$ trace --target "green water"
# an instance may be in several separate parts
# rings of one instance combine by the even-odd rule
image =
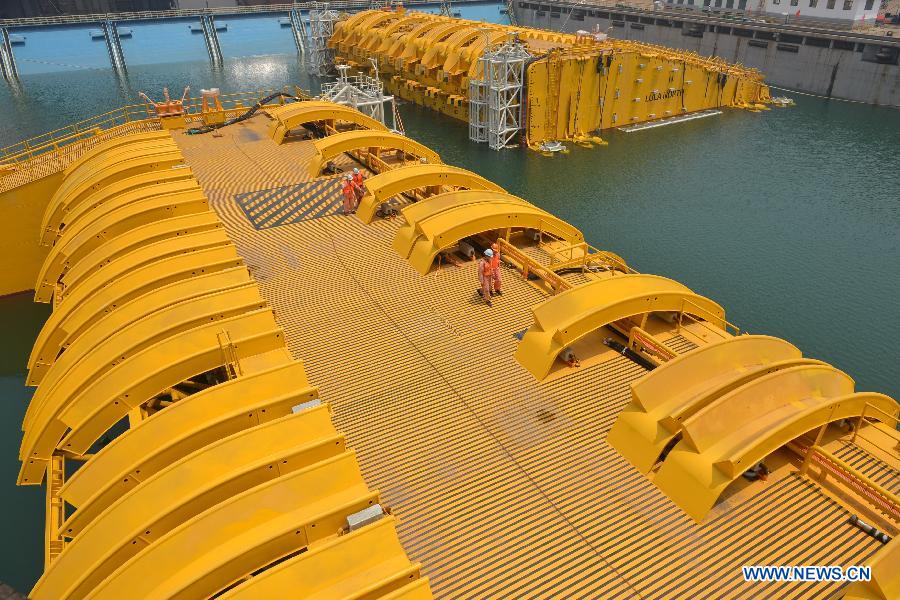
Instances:
[[[592,244],[621,253],[637,270],[673,277],[726,306],[728,319],[751,332],[772,334],[792,341],[808,355],[831,362],[856,378],[858,389],[880,391],[900,398],[898,370],[900,363],[900,239],[897,232],[900,225],[900,111],[798,97],[796,107],[759,114],[738,112],[639,133],[607,133],[610,146],[591,149],[573,148],[569,155],[549,158],[521,149],[496,152],[467,142],[467,126],[406,103],[400,108],[408,134],[437,150],[447,162],[474,170],[579,226]],[[225,92],[309,83],[293,56],[257,56],[230,60],[222,70],[213,71],[203,62],[135,66],[125,82],[101,70],[32,75],[23,79],[23,89],[13,92],[0,85],[0,146],[131,101],[136,91],[217,85]],[[23,369],[32,341],[49,310],[32,304],[27,294],[0,299],[0,321],[4,342],[0,347],[0,420],[6,429],[0,435],[0,487],[3,491],[0,518],[6,540],[0,553],[0,579],[25,592],[30,588],[42,569],[43,494],[40,489],[15,487],[21,421],[29,394],[23,386]]]

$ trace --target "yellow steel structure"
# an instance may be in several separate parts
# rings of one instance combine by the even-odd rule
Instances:
[[[119,307],[125,302],[166,284],[200,275],[229,269],[243,264],[234,246],[217,246],[180,255],[165,257],[134,270],[105,287],[102,295],[93,295],[81,303],[70,302],[62,304],[53,311],[41,330],[29,359],[28,370],[50,365],[60,352],[80,335],[84,330],[104,316],[112,309]]]
[[[428,584],[397,542],[395,524],[361,476],[355,454],[332,423],[330,409],[285,345],[284,333],[189,169],[170,169],[184,160],[168,132],[119,137],[102,143],[69,167],[44,216],[45,242],[55,242],[38,277],[36,300],[51,302],[54,309],[30,356],[28,383],[37,386],[23,421],[21,485],[47,484],[46,569],[29,596],[36,599],[122,598],[123,594],[167,598],[209,597],[250,584],[270,566],[298,554],[319,557],[318,567],[329,574],[328,584],[351,592],[369,588],[364,597],[431,598]],[[347,562],[358,558],[360,540],[378,557],[346,573]],[[67,478],[66,460],[83,463]]]
[[[60,533],[83,528],[124,495],[167,466],[204,447],[228,436],[290,414],[292,407],[318,398],[318,389],[308,385],[302,363],[288,361],[273,368],[228,381],[193,394],[134,426],[127,436],[120,436],[96,455],[66,481],[60,492],[62,498],[77,509],[64,525]]]
[[[65,232],[51,249],[38,277],[36,285],[35,300],[39,302],[50,302],[58,282],[66,272],[99,246],[122,233],[127,233],[140,224],[154,223],[160,220],[181,215],[210,214],[207,201],[201,190],[186,190],[181,192],[158,197],[154,195],[144,199],[136,200],[126,199],[123,204],[90,219],[82,219],[66,228]],[[122,196],[132,196],[131,192]],[[165,184],[158,186],[164,188]]]
[[[369,58],[377,59],[380,73],[392,93],[460,119],[468,119],[469,81],[482,78],[481,56],[486,47],[517,39],[535,59],[526,66],[524,123],[526,143],[534,145],[546,140],[589,139],[599,130],[665,118],[719,107],[758,108],[770,98],[759,71],[689,52],[633,41],[606,39],[599,41],[590,35],[568,34],[402,11],[363,11],[338,22],[329,44],[337,50],[337,59],[361,70],[370,70]]]
[[[322,121],[333,126],[339,121],[357,125],[362,129],[387,132],[388,128],[377,120],[349,107],[335,104],[331,102],[309,100],[285,105],[280,107],[266,110],[272,119],[269,130],[270,137],[278,144],[283,143],[285,137],[290,131],[307,124]]]
[[[724,328],[724,309],[713,301],[694,293],[684,285],[664,277],[642,274],[622,274],[598,280],[567,290],[532,308],[534,324],[527,330],[516,352],[516,360],[540,381],[548,375],[561,352],[584,337],[616,321],[638,315],[648,315],[655,312],[685,313],[697,316],[718,328]]]
[[[900,555],[900,539],[894,537],[883,550],[876,554],[874,558],[866,563],[872,570],[870,581],[853,582],[846,589],[845,600],[889,600],[900,597]]]
[[[583,242],[583,235],[573,226],[521,199],[507,193],[487,190],[464,190],[441,194],[404,208],[403,215],[407,224],[397,232],[393,246],[400,255],[409,259],[410,263],[419,273],[426,274],[431,268],[434,260],[438,253],[456,244],[465,237],[496,230],[507,232],[513,228],[526,228],[547,231],[570,243]]]
[[[828,365],[802,365],[771,373],[717,399],[682,423],[681,438],[664,460],[653,482],[690,516],[698,522],[703,520],[725,488],[745,471],[788,442],[822,425],[862,415],[867,404],[876,407],[871,417],[891,423],[898,414],[897,402],[886,396],[869,393],[853,393],[853,379]]]
[[[439,155],[429,148],[407,137],[397,133],[363,130],[355,130],[332,135],[314,142],[315,156],[310,160],[309,173],[310,178],[318,177],[326,163],[341,154],[354,151],[366,151],[369,156],[377,156],[383,151],[393,150],[425,159],[432,163],[441,163]]]
[[[389,170],[369,178],[365,182],[365,195],[360,199],[356,214],[366,223],[370,223],[374,220],[377,209],[382,203],[399,194],[406,194],[418,188],[424,188],[440,194],[444,185],[473,190],[489,190],[499,192],[505,192],[500,186],[470,171],[456,167],[440,164],[414,164],[398,169]]]
[[[169,145],[154,146],[153,151],[149,152],[140,145],[129,146],[121,150],[119,155],[108,157],[102,155],[87,163],[80,165],[77,173],[78,177],[70,181],[68,177],[50,200],[50,206],[44,217],[42,243],[51,244],[59,236],[67,214],[81,203],[89,201],[92,194],[105,187],[119,183],[131,177],[148,173],[164,173],[182,165],[184,161],[183,157],[176,147]]]
[[[608,434],[607,441],[643,473],[648,473],[656,463],[664,449],[680,432],[681,422],[725,394],[757,378],[778,370],[806,364],[822,364],[812,359],[803,359],[800,350],[786,341],[769,336],[743,335],[712,343],[662,364],[650,374],[633,384],[631,390],[632,401],[625,407]]]
[[[148,478],[82,529],[71,518],[66,522],[64,535],[76,538],[51,566],[32,591],[32,598],[59,598],[66,596],[84,596],[118,568],[154,541],[205,510],[243,491],[345,452],[345,439],[334,430],[327,405],[322,404],[315,408],[293,414],[244,430],[205,446]]]
[[[289,592],[300,598],[317,599],[336,598],[374,598],[414,600],[426,600],[432,598],[427,585],[427,578],[418,579],[419,565],[411,562],[404,554],[395,530],[393,518],[387,518],[375,524],[340,537],[310,552],[300,554],[222,596],[223,600],[245,600],[282,597]]]
[[[45,570],[31,598],[347,598],[425,600],[434,592],[446,597],[691,597],[701,588],[718,597],[742,597],[754,591],[736,577],[741,565],[799,562],[872,565],[874,581],[846,588],[847,598],[886,599],[896,596],[897,550],[842,522],[859,513],[893,536],[899,533],[897,402],[880,394],[855,391],[851,377],[774,337],[736,335],[721,306],[669,278],[634,273],[619,257],[587,245],[578,229],[467,171],[445,167],[421,148],[385,139],[383,131],[352,131],[281,145],[265,137],[266,117],[255,117],[215,138],[174,134],[185,161],[217,151],[223,162],[281,155],[285,162],[357,159],[375,174],[367,180],[366,211],[402,193],[411,201],[400,220],[367,225],[355,217],[327,216],[261,230],[249,226],[230,194],[209,194],[223,233],[204,206],[174,216],[157,211],[191,189],[160,195],[148,191],[161,170],[116,177],[108,165],[140,147],[152,156],[167,140],[147,135],[93,152],[69,170],[44,218],[56,244],[37,283],[54,309],[29,358],[29,382],[38,384],[23,422],[21,484],[46,483]],[[369,30],[352,42],[361,48],[465,71],[485,43],[458,22],[430,15],[399,22],[396,12],[377,12],[358,17]],[[493,307],[463,301],[475,284],[475,265],[451,256],[463,238],[498,243],[510,269]],[[194,165],[203,189],[259,189],[272,175],[248,169],[239,182],[202,159]],[[842,583],[785,583],[766,590],[795,598],[840,597]],[[427,164],[377,159],[366,148],[386,148],[425,157]],[[762,460],[772,469],[768,481],[734,481]],[[607,335],[627,342],[634,363],[601,343]],[[439,251],[448,254],[447,266],[424,278]],[[435,56],[449,39],[457,46],[452,60]],[[556,45],[563,34],[531,33],[532,38]],[[365,326],[334,314],[366,314]],[[316,168],[308,179],[329,186]]]

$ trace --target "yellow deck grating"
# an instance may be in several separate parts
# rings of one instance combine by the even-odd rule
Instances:
[[[770,478],[755,495],[734,496],[732,507],[699,527],[605,442],[605,435],[630,396],[629,384],[646,371],[616,353],[576,373],[540,384],[513,359],[518,333],[533,322],[529,308],[546,297],[512,271],[505,273],[503,296],[489,309],[476,296],[475,264],[447,267],[421,277],[390,245],[401,219],[364,225],[356,217],[330,216],[256,230],[235,200],[235,194],[303,183],[312,143],[303,141],[280,145],[241,131],[265,131],[267,120],[258,116],[247,123],[223,129],[221,138],[174,136],[283,327],[292,353],[304,361],[310,379],[333,406],[336,424],[356,450],[368,484],[378,489],[399,519],[400,536],[411,559],[421,561],[437,598],[675,598],[691,590],[690,598],[822,598],[838,589],[840,584],[744,584],[740,566],[762,564],[862,564],[881,544],[846,523],[849,513],[816,486],[794,475]],[[694,346],[691,340],[673,338],[666,343],[678,352]]]

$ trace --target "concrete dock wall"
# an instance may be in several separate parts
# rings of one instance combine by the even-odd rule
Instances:
[[[640,41],[688,50],[757,68],[765,74],[767,84],[824,96],[865,102],[872,104],[900,107],[900,41],[888,38],[809,28],[800,28],[752,22],[731,22],[702,16],[694,17],[681,13],[658,12],[559,2],[533,2],[516,0],[513,5],[518,25],[572,32],[580,30],[608,32],[611,37]]]

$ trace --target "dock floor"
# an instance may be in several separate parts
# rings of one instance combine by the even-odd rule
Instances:
[[[267,117],[261,116],[221,130],[221,136],[174,136],[284,329],[291,352],[304,362],[310,379],[333,408],[336,425],[346,434],[367,479],[398,518],[400,536],[411,558],[421,562],[437,598],[824,598],[841,584],[782,583],[745,584],[740,566],[793,564],[860,565],[882,545],[846,522],[850,514],[820,487],[779,469],[752,494],[736,494],[727,501],[728,509],[698,526],[605,442],[605,435],[630,397],[629,385],[646,371],[613,352],[571,374],[540,384],[513,359],[519,333],[532,323],[530,308],[546,296],[512,269],[505,272],[503,293],[490,309],[476,297],[476,265],[446,266],[422,277],[390,245],[402,218],[365,225],[357,217],[326,213],[286,223],[284,217],[309,206],[309,196],[272,193],[276,206],[260,209],[281,214],[281,225],[255,226],[237,197],[247,192],[280,189],[309,183],[306,166],[313,153],[311,141],[296,141],[277,146],[266,136]],[[679,336],[664,341],[678,353],[694,347],[696,341]]]

